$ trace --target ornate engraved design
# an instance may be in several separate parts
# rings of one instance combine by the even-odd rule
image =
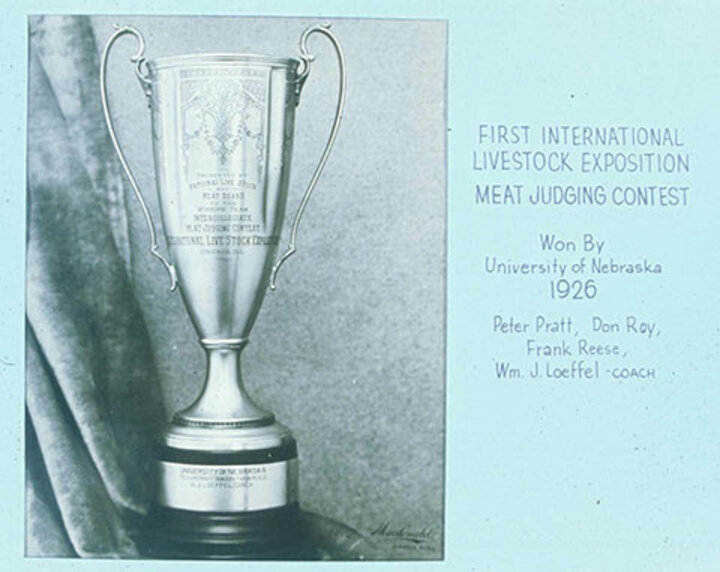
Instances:
[[[189,78],[181,81],[181,96],[183,131],[182,143],[186,173],[188,168],[190,150],[201,140],[213,156],[217,157],[220,166],[226,166],[234,154],[241,148],[244,154],[254,148],[256,156],[252,159],[243,154],[243,175],[247,176],[246,167],[256,167],[258,183],[264,171],[265,149],[265,112],[266,82],[261,79],[235,76],[221,70],[207,70],[211,76]]]

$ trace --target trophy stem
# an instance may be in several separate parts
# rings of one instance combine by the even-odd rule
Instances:
[[[248,341],[245,337],[238,339],[202,339],[201,343],[206,351],[207,361],[207,373],[202,393],[191,406],[175,415],[175,422],[181,425],[197,426],[256,427],[272,424],[274,420],[273,414],[261,408],[253,402],[243,385],[240,364],[240,354]]]

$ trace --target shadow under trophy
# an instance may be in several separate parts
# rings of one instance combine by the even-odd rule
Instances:
[[[301,558],[307,555],[298,500],[297,445],[289,430],[275,420],[274,415],[255,404],[244,389],[239,359],[268,288],[274,289],[278,268],[294,252],[298,224],[333,145],[341,119],[345,94],[345,66],[342,50],[328,26],[312,26],[301,35],[299,59],[250,54],[194,54],[145,60],[143,35],[134,27],[119,27],[109,39],[102,54],[100,77],[103,112],[114,148],[143,211],[150,233],[150,252],[162,262],[169,273],[172,291],[178,287],[207,356],[207,371],[203,392],[191,406],[176,413],[157,443],[155,492],[143,535],[143,552],[160,557],[219,558]],[[339,59],[340,79],[335,117],[328,141],[295,216],[287,250],[275,261],[285,211],[293,138],[295,111],[313,59],[306,44],[313,33],[329,38]],[[123,35],[133,35],[140,46],[131,60],[151,110],[153,151],[159,199],[171,263],[159,252],[153,220],[117,140],[109,110],[107,91],[107,60],[114,42]]]

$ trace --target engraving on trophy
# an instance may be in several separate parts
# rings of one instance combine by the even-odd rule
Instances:
[[[212,256],[220,255],[229,256],[241,254],[244,247],[271,244],[262,233],[263,227],[257,222],[262,216],[257,196],[265,184],[264,175],[265,170],[268,76],[267,72],[236,67],[179,69],[178,86],[180,104],[182,161],[184,179],[181,184],[184,192],[180,233],[168,235],[169,245],[199,247],[201,254]]]
[[[159,462],[159,489],[157,495],[158,502],[168,507],[185,510],[265,510],[281,506],[297,500],[297,458],[284,461],[255,465],[196,465],[163,461]]]
[[[266,87],[267,79],[258,81],[245,76],[235,77],[232,69],[211,70],[181,70],[179,83],[183,125],[182,132],[183,157],[186,176],[194,171],[191,159],[196,158],[199,166],[207,165],[206,160],[197,150],[198,139],[202,139],[213,154],[218,157],[221,166],[225,166],[229,158],[240,145],[244,159],[239,163],[241,167],[256,165],[255,180],[256,184],[260,181],[263,171],[265,139],[266,107]],[[254,144],[257,157],[245,157],[245,153],[251,151]],[[249,174],[243,170],[242,174],[246,179]]]

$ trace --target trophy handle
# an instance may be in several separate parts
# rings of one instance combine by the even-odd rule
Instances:
[[[150,106],[150,100],[152,84],[149,78],[143,71],[143,66],[146,62],[144,55],[145,45],[143,37],[137,29],[131,26],[121,27],[116,26],[116,30],[107,42],[102,54],[100,72],[100,84],[103,113],[112,143],[124,171],[130,182],[136,197],[140,205],[150,232],[150,252],[162,262],[168,273],[171,281],[170,290],[174,291],[177,287],[177,274],[174,266],[160,253],[154,223],[141,192],[132,173],[117,139],[109,109],[107,93],[106,75],[107,61],[111,47],[118,38],[126,34],[134,35],[139,43],[139,48],[136,54],[131,57],[131,62],[136,64],[135,73],[144,91]]]
[[[338,59],[340,80],[334,122],[328,139],[321,157],[297,210],[292,226],[288,248],[275,263],[272,269],[270,279],[270,288],[273,292],[276,288],[276,278],[278,271],[284,262],[296,251],[295,244],[299,223],[311,194],[315,187],[328,158],[334,144],[342,116],[345,99],[345,88],[346,80],[344,56],[340,45],[334,34],[329,30],[330,24],[312,26],[305,30],[300,39],[300,56],[304,65],[302,72],[297,76],[295,92],[297,106],[302,88],[309,74],[311,62],[316,58],[309,51],[307,47],[307,40],[313,33],[318,33],[327,37],[331,42],[335,50]]]

